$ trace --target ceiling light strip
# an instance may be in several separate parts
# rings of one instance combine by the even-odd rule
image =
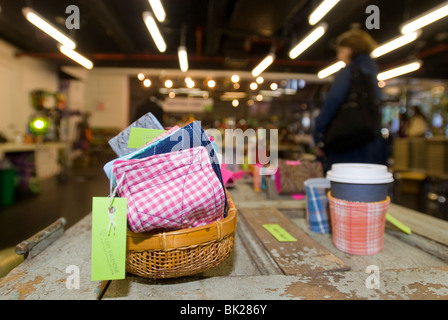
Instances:
[[[166,16],[165,10],[164,9],[160,0],[148,0],[149,3],[154,13],[154,14],[159,22],[163,22],[165,20]]]
[[[252,75],[255,77],[259,76],[268,66],[272,64],[275,59],[275,55],[274,53],[270,53],[252,70]]]
[[[372,58],[377,58],[383,55],[399,48],[415,40],[420,36],[421,32],[420,30],[414,32],[400,36],[378,47],[370,53]]]
[[[151,13],[149,12],[144,12],[143,15],[143,19],[146,25],[151,36],[157,47],[160,52],[165,52],[166,48],[166,45],[164,40]]]
[[[377,77],[378,80],[381,81],[389,79],[408,73],[418,70],[421,66],[423,64],[419,61],[414,61],[414,62],[392,69],[379,73]]]
[[[65,46],[61,45],[60,47],[59,45],[59,49],[62,53],[78,63],[87,69],[92,69],[93,67],[93,63],[89,60],[75,51]]]
[[[299,43],[289,52],[289,56],[291,59],[295,59],[307,49],[315,42],[321,37],[324,35],[327,29],[327,24],[325,23],[321,23],[311,32]]]
[[[60,43],[68,48],[73,49],[77,48],[75,42],[56,28],[43,18],[35,11],[28,7],[24,7],[22,10],[23,15],[25,16],[27,20],[40,29],[46,33],[51,37]]]
[[[370,53],[371,58],[377,58],[383,55],[399,48],[415,40],[420,36],[421,32],[422,31],[418,30],[417,31],[404,35],[398,37],[378,47]],[[338,71],[346,65],[344,62],[340,61],[336,63],[320,71],[319,71],[317,75],[319,79],[323,79],[334,73]]]
[[[432,9],[427,11],[408,22],[404,24],[400,27],[401,34],[406,34],[415,31],[424,27],[430,24],[447,16],[448,14],[448,1],[446,1],[438,6]]]
[[[342,68],[346,66],[346,65],[343,61],[339,61],[335,63],[324,69],[320,71],[319,71],[317,75],[319,79],[323,79],[338,71]]]
[[[336,5],[340,0],[324,0],[310,15],[308,20],[310,25],[314,25],[318,22]]]
[[[185,46],[179,46],[178,51],[178,55],[180,67],[181,71],[184,72],[188,71],[189,66],[188,64],[188,60],[187,51]]]

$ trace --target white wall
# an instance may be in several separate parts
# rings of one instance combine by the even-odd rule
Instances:
[[[0,41],[0,131],[9,138],[13,138],[14,132],[25,133],[26,131],[29,118],[34,111],[32,106],[30,93],[34,90],[40,90],[57,91],[59,83],[57,69],[49,63],[41,59],[26,57],[15,57],[16,48],[1,40]]]
[[[42,59],[27,57],[14,57],[18,49],[0,39],[0,132],[12,140],[15,133],[25,134],[29,118],[34,111],[32,106],[30,93],[34,90],[46,90],[54,93],[59,90],[59,80],[57,68],[52,64]],[[88,71],[80,67],[83,72],[83,79],[71,81],[70,87],[68,91],[68,106],[71,110],[90,111],[91,115],[89,120],[91,127],[127,128],[129,120],[129,83],[127,74],[116,70],[97,68]]]
[[[90,127],[114,128],[125,129],[129,124],[129,86],[128,75],[123,73],[111,71],[107,69],[95,68],[89,71],[88,76],[85,80],[85,98],[86,110],[91,112],[91,116],[89,120]]]

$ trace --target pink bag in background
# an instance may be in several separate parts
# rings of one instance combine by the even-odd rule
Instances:
[[[210,158],[205,147],[198,147],[170,153],[156,155],[141,159],[119,160],[114,163],[113,170],[113,176],[115,181],[119,182],[118,189],[118,196],[128,198],[128,210],[127,215],[129,228],[134,232],[167,231],[206,225],[223,218],[225,205],[225,192],[211,165]]]

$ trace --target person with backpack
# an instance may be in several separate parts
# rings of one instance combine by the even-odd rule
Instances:
[[[323,162],[324,172],[330,170],[332,164],[345,162],[358,163],[370,163],[387,165],[387,145],[381,134],[381,93],[377,83],[377,75],[378,71],[376,63],[370,56],[370,52],[376,47],[376,43],[368,33],[360,29],[352,29],[339,36],[336,41],[338,59],[345,62],[346,66],[337,72],[319,114],[316,118],[313,135],[316,147],[316,156]],[[356,119],[353,111],[364,110],[360,115],[356,114]],[[362,130],[367,131],[359,133],[355,130]]]

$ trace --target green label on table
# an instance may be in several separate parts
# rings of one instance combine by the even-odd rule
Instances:
[[[263,227],[267,230],[280,242],[293,242],[297,241],[297,240],[278,224],[263,224]]]
[[[110,197],[94,197],[92,211],[92,235],[91,258],[91,281],[125,279],[126,246],[127,220],[127,198],[113,198],[112,203]]]
[[[132,127],[130,131],[130,133],[128,143],[128,148],[140,148],[165,132],[165,130],[151,129],[146,128]]]

